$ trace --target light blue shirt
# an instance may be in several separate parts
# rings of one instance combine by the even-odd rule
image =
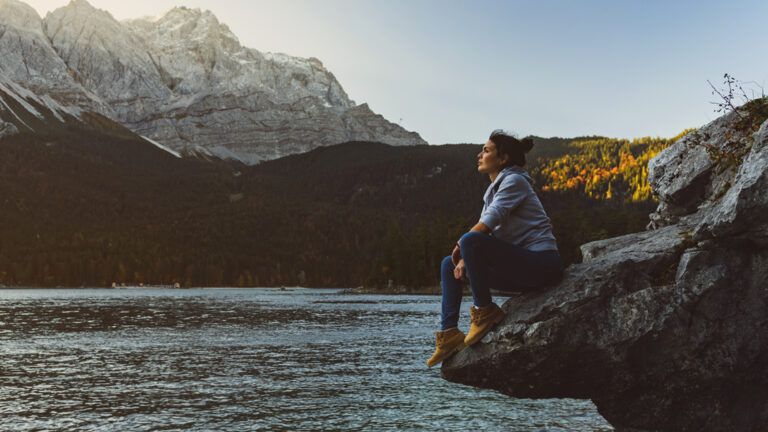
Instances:
[[[483,209],[479,221],[492,229],[492,236],[532,251],[557,250],[557,245],[552,230],[552,224],[532,186],[532,180],[528,173],[522,168],[517,166],[503,168],[485,192]]]

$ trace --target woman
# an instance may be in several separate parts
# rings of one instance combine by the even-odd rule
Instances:
[[[458,351],[477,342],[496,324],[502,321],[505,312],[491,300],[490,288],[505,291],[527,291],[555,282],[561,278],[563,267],[549,219],[532,187],[532,180],[523,168],[526,162],[525,155],[534,145],[531,139],[519,140],[507,132],[495,130],[478,155],[478,171],[488,175],[491,182],[484,196],[484,205],[479,222],[460,238],[450,256],[445,257],[441,265],[442,308],[441,315],[441,330],[436,333],[436,351],[426,363],[430,368]],[[474,304],[470,309],[471,325],[466,337],[457,327],[462,295],[462,280],[466,275],[471,288]]]

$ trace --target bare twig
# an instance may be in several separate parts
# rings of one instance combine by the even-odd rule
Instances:
[[[757,87],[760,91],[760,95],[759,96],[755,96],[755,88],[750,88],[752,95],[751,99],[766,98],[764,86],[760,84],[755,81],[745,81],[747,82],[743,82],[743,84],[748,84],[751,86]]]
[[[715,112],[720,112],[727,113],[732,111],[737,113],[740,117],[744,118],[744,115],[738,110],[738,106],[745,104],[755,99],[755,91],[754,87],[758,87],[761,92],[761,98],[766,96],[762,86],[753,81],[747,82],[743,82],[736,79],[726,72],[723,77],[723,88],[719,89],[712,84],[708,79],[707,82],[712,89],[712,94],[719,96],[720,101],[710,103],[716,106]],[[745,89],[745,84],[752,94],[751,98]]]

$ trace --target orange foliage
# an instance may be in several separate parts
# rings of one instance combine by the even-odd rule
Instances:
[[[650,187],[647,178],[647,162],[660,151],[673,143],[673,139],[654,138],[646,137],[630,141],[621,139],[595,139],[571,142],[570,146],[578,149],[577,153],[564,155],[556,159],[547,159],[531,169],[531,173],[542,180],[542,191],[575,191],[596,199],[606,200],[641,201],[652,199]]]

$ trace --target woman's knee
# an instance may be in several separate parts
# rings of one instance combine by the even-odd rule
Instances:
[[[467,247],[477,244],[484,241],[490,237],[488,235],[477,231],[470,231],[461,236],[458,242],[460,248],[463,250]]]
[[[448,271],[452,274],[455,267],[452,261],[452,260],[451,256],[445,256],[441,263],[441,274],[443,274],[447,271]]]

